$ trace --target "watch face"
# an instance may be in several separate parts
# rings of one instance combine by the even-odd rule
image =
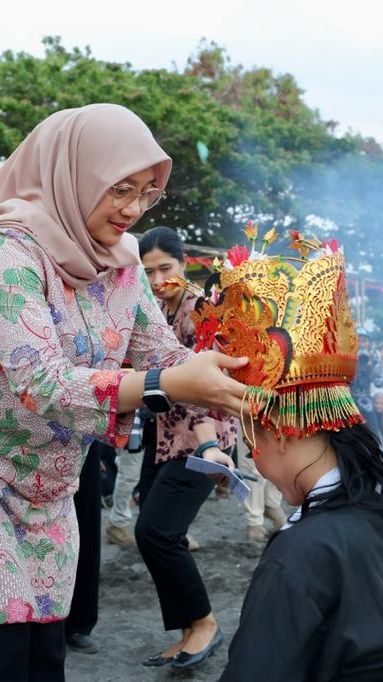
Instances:
[[[142,399],[145,404],[152,412],[157,413],[166,412],[170,410],[172,405],[163,392],[159,391],[147,391],[143,393]]]

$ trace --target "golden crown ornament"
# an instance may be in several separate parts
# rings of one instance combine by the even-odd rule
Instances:
[[[199,298],[195,310],[191,315],[196,327],[197,351],[218,345],[220,351],[234,357],[246,356],[250,359],[248,365],[232,372],[232,376],[248,386],[246,396],[252,416],[257,419],[261,410],[261,425],[269,426],[271,410],[278,412],[276,432],[288,435],[309,436],[320,430],[338,430],[364,421],[351,395],[349,387],[356,371],[358,339],[348,300],[343,249],[333,239],[323,243],[316,239],[308,239],[296,231],[291,231],[291,248],[297,252],[295,256],[266,254],[267,247],[276,240],[278,235],[273,228],[260,239],[256,225],[249,220],[244,230],[251,244],[250,249],[245,246],[235,246],[228,250],[223,262],[214,261],[215,273],[209,299],[206,295]]]

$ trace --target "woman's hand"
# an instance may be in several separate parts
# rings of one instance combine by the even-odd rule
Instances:
[[[205,450],[202,455],[202,458],[216,463],[222,464],[233,470],[235,466],[234,462],[231,457],[223,452],[217,447],[213,447]],[[212,474],[208,476],[213,479],[216,483],[222,486],[228,486],[229,481],[227,477],[222,474]]]
[[[235,466],[234,462],[232,458],[217,447],[206,448],[202,455],[202,458],[210,461],[225,465],[230,469],[234,470]]]
[[[166,368],[161,372],[160,385],[173,403],[186,403],[228,413],[239,418],[241,414],[242,399],[247,387],[243,384],[227,376],[226,370],[230,371],[245,366],[248,362],[248,358],[234,358],[212,351],[208,351],[200,354],[196,354],[189,360],[183,364]],[[119,413],[129,413],[142,406],[141,396],[144,388],[145,371],[125,370],[119,389],[117,411]],[[243,409],[247,410],[246,403]]]
[[[161,386],[172,402],[190,403],[195,405],[223,411],[237,417],[241,414],[242,399],[247,387],[243,384],[227,376],[224,370],[232,370],[245,366],[248,362],[248,358],[234,358],[212,351],[209,351],[195,355],[192,359],[181,365],[164,369],[161,375]]]

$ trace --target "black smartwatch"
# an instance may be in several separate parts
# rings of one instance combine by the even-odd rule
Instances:
[[[166,394],[160,387],[160,375],[164,368],[154,368],[147,371],[144,384],[144,391],[141,397],[142,401],[151,412],[156,413],[168,412],[171,408],[172,404],[169,400]]]

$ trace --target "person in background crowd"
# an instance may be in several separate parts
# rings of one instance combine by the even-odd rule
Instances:
[[[139,483],[140,511],[135,529],[137,545],[154,581],[160,602],[165,630],[182,630],[181,638],[160,653],[146,659],[143,665],[157,667],[169,663],[176,668],[186,668],[195,665],[211,654],[222,643],[222,635],[212,611],[207,593],[195,562],[188,549],[188,528],[214,487],[212,478],[185,468],[185,458],[194,452],[198,444],[195,433],[202,434],[202,439],[229,452],[236,442],[236,427],[233,419],[221,422],[210,419],[197,422],[186,406],[179,405],[166,414],[144,421],[144,456]],[[145,232],[139,243],[140,255],[153,292],[159,301],[164,315],[179,341],[188,348],[193,348],[196,343],[194,326],[189,315],[195,306],[196,296],[179,287],[164,288],[164,282],[172,277],[184,277],[185,255],[183,245],[175,231],[167,227],[156,227]]]
[[[377,426],[377,431],[376,435],[378,436],[381,448],[383,448],[383,391],[377,391],[373,397],[373,404],[376,418]]]
[[[377,391],[381,391],[383,388],[383,366],[381,344],[376,344],[374,348],[371,351],[370,356],[372,364],[372,379],[371,392],[372,398]]]
[[[116,453],[116,449],[104,443],[102,443],[100,458],[101,488],[101,504],[102,508],[110,510],[113,504],[113,494],[117,472],[117,467],[115,463]]]
[[[132,485],[132,468],[140,470],[141,466],[142,452],[142,435],[145,416],[151,414],[149,411],[141,410],[136,410],[133,424],[133,428],[128,442],[127,449],[117,448],[115,461],[117,468],[117,474],[114,487],[113,496],[113,503],[110,510],[109,519],[106,528],[106,536],[109,543],[124,546],[128,546],[135,543],[134,535],[131,528],[133,516],[130,506],[133,491],[136,486]],[[137,468],[137,458],[139,458],[139,465]]]
[[[161,199],[172,164],[142,120],[125,107],[102,103],[56,112],[40,123],[0,168],[0,247],[1,389],[0,432],[4,445],[1,458],[0,509],[0,679],[5,682],[60,682],[64,681],[65,637],[64,621],[69,612],[75,579],[79,539],[73,498],[90,444],[96,439],[121,448],[129,436],[135,410],[150,401],[152,410],[168,410],[172,403],[189,402],[239,415],[244,386],[221,371],[246,364],[247,359],[232,359],[213,352],[195,356],[178,342],[155,301],[140,263],[136,239],[126,233],[146,211]],[[205,455],[232,466],[231,460],[216,447]],[[120,370],[126,354],[133,370]],[[195,408],[196,419],[202,410]]]
[[[370,346],[370,334],[363,328],[357,327],[358,343],[358,359],[357,370],[353,381],[351,385],[351,389],[352,395],[361,413],[373,432],[377,433],[378,427],[375,413],[373,407],[371,392],[371,388],[374,376],[375,364],[371,357]]]

